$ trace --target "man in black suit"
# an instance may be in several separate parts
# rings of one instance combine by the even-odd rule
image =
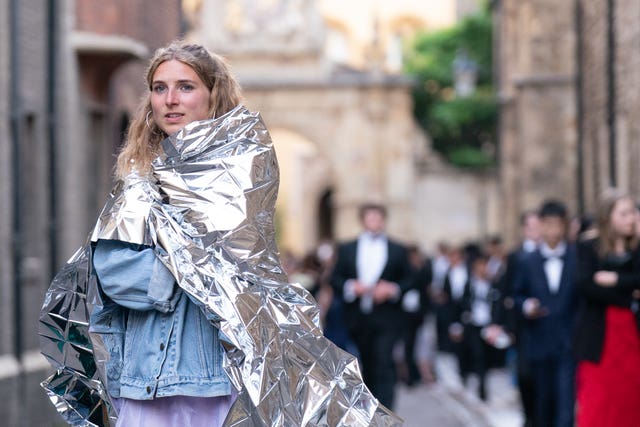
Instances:
[[[356,240],[342,244],[338,247],[336,261],[331,280],[337,298],[343,298],[345,322],[349,332],[358,348],[364,382],[376,398],[385,406],[392,409],[394,401],[395,367],[392,353],[394,345],[399,336],[402,314],[400,303],[405,292],[412,287],[412,270],[405,247],[388,239],[385,233],[386,210],[382,205],[368,204],[360,208],[360,218],[364,230]]]
[[[541,224],[542,240],[536,250],[522,258],[514,284],[516,310],[525,318],[522,333],[525,354],[531,365],[534,381],[536,411],[535,424],[542,427],[572,427],[574,423],[575,392],[574,388],[575,364],[572,356],[571,343],[577,298],[576,279],[576,269],[577,261],[575,247],[567,242],[566,237],[568,222],[567,210],[561,202],[551,200],[544,203],[539,212]]]

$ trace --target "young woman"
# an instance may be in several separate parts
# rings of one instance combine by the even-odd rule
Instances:
[[[40,322],[42,349],[57,371],[42,384],[63,417],[72,425],[87,421],[99,426],[193,426],[250,425],[401,425],[401,420],[378,402],[364,385],[354,356],[339,350],[322,334],[317,303],[305,289],[288,281],[281,264],[275,239],[274,216],[279,177],[274,146],[261,117],[240,105],[239,87],[222,60],[197,45],[176,42],[155,52],[147,74],[148,92],[131,124],[126,144],[117,161],[118,182],[99,217],[88,244],[80,249],[55,277],[45,297]]]
[[[215,328],[185,292],[178,287],[173,276],[157,257],[152,247],[113,240],[97,240],[93,255],[93,265],[103,293],[114,303],[126,309],[123,342],[107,346],[110,356],[107,372],[109,393],[118,412],[117,426],[218,426],[222,424],[233,401],[232,386],[222,367],[223,351]],[[149,90],[131,123],[126,144],[118,158],[116,175],[123,179],[134,170],[143,177],[151,174],[151,162],[160,153],[160,141],[192,122],[217,117],[228,112],[240,103],[240,89],[223,60],[197,45],[176,42],[157,51],[151,61],[146,76]],[[92,319],[101,314],[95,312]]]
[[[581,293],[581,302],[576,333],[575,348],[579,363],[577,377],[577,426],[582,427],[610,426],[620,427],[637,425],[640,417],[640,342],[637,319],[638,293],[640,286],[640,253],[636,228],[637,208],[631,196],[611,188],[601,196],[598,218],[598,237],[579,243],[579,253],[578,283]]]

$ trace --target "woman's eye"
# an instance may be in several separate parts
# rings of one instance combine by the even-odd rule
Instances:
[[[152,88],[153,92],[158,93],[162,93],[166,88],[165,86],[161,85],[157,85]]]
[[[182,84],[180,87],[181,90],[184,91],[190,91],[194,89],[193,85],[189,84]]]

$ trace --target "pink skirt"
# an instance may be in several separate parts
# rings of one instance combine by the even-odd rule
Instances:
[[[118,416],[116,427],[170,427],[179,426],[202,427],[218,427],[222,425],[236,397],[235,392],[231,395],[214,397],[201,397],[179,396],[164,397],[151,400],[116,399],[115,405],[118,411]]]

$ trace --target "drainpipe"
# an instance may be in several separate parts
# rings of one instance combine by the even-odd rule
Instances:
[[[20,152],[22,105],[20,95],[19,32],[19,0],[10,0],[10,24],[10,106],[11,110],[10,117],[12,156],[11,168],[12,178],[12,253],[13,275],[13,319],[14,325],[13,352],[17,362],[22,360],[23,345],[22,334],[23,327],[21,318],[22,296],[21,284],[22,280],[22,232],[20,187],[21,183],[20,171],[21,157]]]
[[[581,0],[575,0],[575,7],[576,56],[576,77],[575,81],[576,99],[577,147],[577,171],[576,169],[577,178],[576,182],[577,186],[577,211],[580,216],[585,215],[584,172],[584,108],[583,103],[584,99],[582,90],[583,86],[583,72],[582,65],[584,57],[583,18]]]
[[[616,90],[616,42],[615,19],[615,0],[607,0],[607,49],[606,56],[607,70],[607,116],[608,132],[609,154],[609,170],[610,174],[609,181],[609,185],[613,186],[617,186],[616,162],[617,154],[616,105],[615,106]]]
[[[49,215],[48,231],[49,247],[49,277],[53,277],[58,268],[57,251],[57,238],[56,234],[57,218],[57,211],[56,207],[57,199],[57,181],[56,177],[57,167],[57,152],[56,125],[58,125],[56,104],[57,86],[57,36],[58,2],[55,0],[48,0],[48,22],[47,29],[48,33],[47,42],[47,73],[48,77],[47,100],[47,130],[49,150],[48,167],[49,199],[48,203]]]

